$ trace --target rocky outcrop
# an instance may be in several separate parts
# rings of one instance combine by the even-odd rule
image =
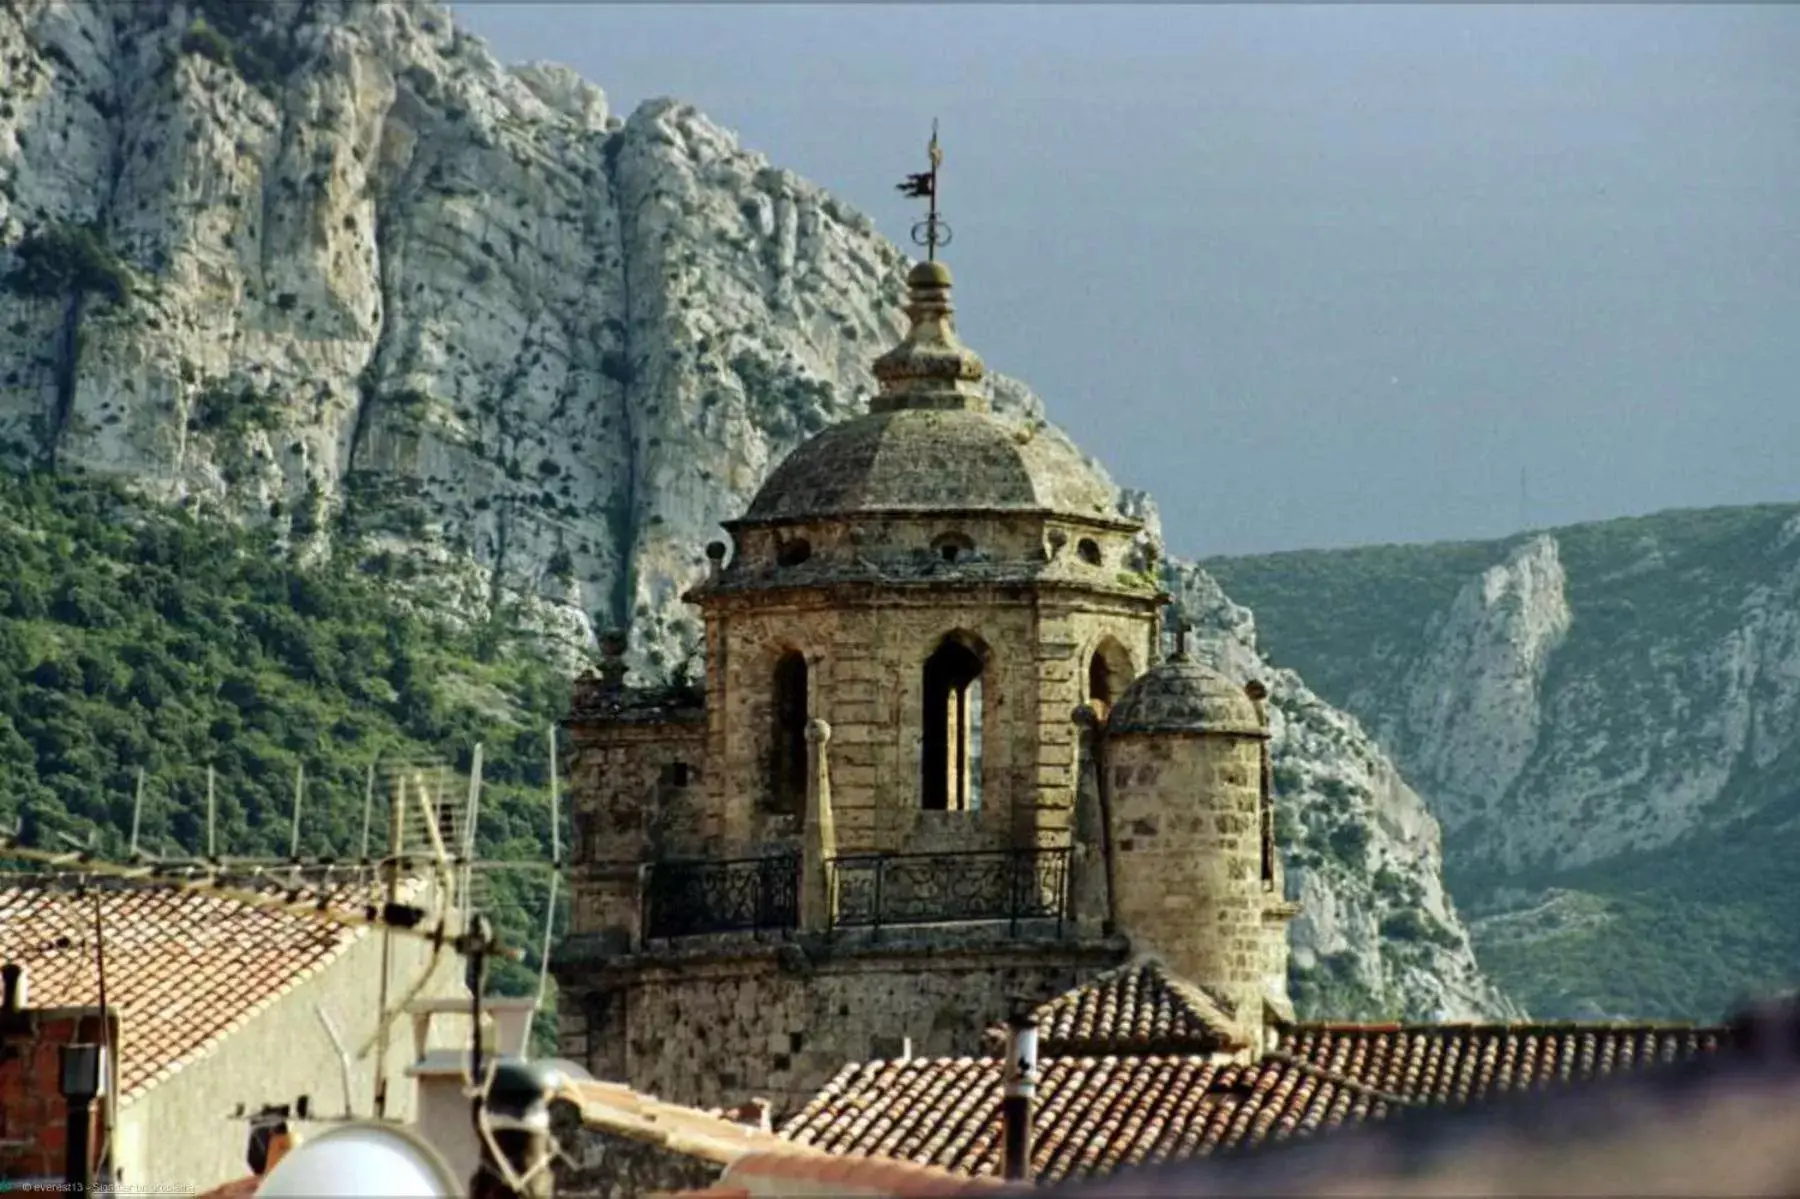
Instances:
[[[1444,824],[1446,871],[1465,909],[1484,963],[1541,1015],[1715,1018],[1745,995],[1792,983],[1791,923],[1781,897],[1792,893],[1791,843],[1800,790],[1800,507],[1788,505],[1678,512],[1564,528],[1508,542],[1358,549],[1208,563],[1237,595],[1253,603],[1277,655],[1364,722]]]
[[[1230,601],[1204,569],[1179,563],[1169,570],[1169,590],[1197,634],[1193,654],[1241,684],[1256,678],[1268,686],[1279,832],[1289,889],[1304,907],[1291,932],[1296,989],[1302,1006],[1314,1010],[1355,1009],[1414,1019],[1454,1020],[1517,1012],[1478,969],[1466,930],[1441,881],[1442,853],[1439,824],[1357,719],[1322,702],[1293,670],[1272,667],[1259,645],[1252,612]]]
[[[636,671],[666,676],[694,651],[697,629],[679,594],[704,571],[703,547],[789,448],[867,401],[871,359],[900,335],[904,258],[864,216],[751,151],[685,104],[659,99],[621,120],[600,91],[558,66],[503,67],[432,4],[322,0],[266,5],[227,0],[95,5],[18,0],[0,13],[0,448],[10,460],[119,475],[162,499],[231,520],[271,523],[294,554],[349,554],[408,594],[477,627],[542,629],[574,665],[604,626],[629,627]],[[1355,870],[1303,864],[1315,954],[1343,965],[1370,1002],[1420,1011],[1469,1012],[1498,1001],[1480,984],[1436,875],[1435,831],[1387,763],[1294,679],[1275,687],[1293,721],[1283,758],[1302,781],[1302,829],[1367,825],[1370,851],[1446,943],[1404,962],[1378,936],[1384,907]],[[1043,421],[1029,390],[1001,376],[991,383],[997,405]],[[1155,521],[1147,496],[1124,501]]]
[[[1409,747],[1408,773],[1429,781],[1436,813],[1453,832],[1490,809],[1514,787],[1537,747],[1542,719],[1541,686],[1551,655],[1569,629],[1570,615],[1556,543],[1546,535],[1527,540],[1464,587],[1449,609],[1426,630],[1424,649],[1404,689],[1399,742]]]

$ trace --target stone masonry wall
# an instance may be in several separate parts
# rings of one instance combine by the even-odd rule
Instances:
[[[730,844],[749,847],[792,832],[792,820],[771,819],[763,804],[775,662],[783,652],[796,648],[807,655],[809,714],[831,724],[830,775],[838,846],[844,852],[977,849],[1038,842],[1060,844],[1066,836],[1076,777],[1072,712],[1085,698],[1087,662],[1097,644],[1110,637],[1140,669],[1149,656],[1152,620],[1127,604],[1073,599],[1053,603],[1017,588],[884,595],[879,602],[829,605],[816,593],[717,606],[709,631],[709,736],[716,781],[710,798],[723,811]],[[982,682],[982,798],[979,812],[925,811],[919,806],[925,660],[951,632],[977,639],[988,655]]]
[[[629,1199],[658,1194],[673,1194],[706,1188],[717,1182],[725,1167],[721,1163],[683,1153],[664,1145],[583,1124],[578,1106],[560,1100],[551,1107],[552,1131],[563,1154],[553,1167],[556,1194],[567,1199]]]
[[[563,1006],[562,1052],[587,1061],[590,1071],[669,1101],[705,1107],[730,1106],[765,1097],[780,1114],[807,1100],[847,1061],[899,1057],[909,1037],[914,1055],[980,1054],[982,1032],[1005,1017],[1011,996],[1049,997],[1121,962],[1128,950],[1121,940],[957,947],[892,929],[886,943],[850,951],[803,950],[798,944],[755,947],[741,953],[644,961],[591,983],[579,997]]]
[[[571,855],[573,927],[578,933],[613,929],[621,949],[636,943],[639,917],[638,864],[655,858],[702,856],[717,823],[709,820],[705,802],[704,727],[698,723],[610,724],[571,722],[567,768],[573,804],[574,843]]]
[[[1248,1032],[1260,1021],[1262,982],[1266,960],[1264,913],[1267,900],[1261,884],[1259,823],[1261,743],[1253,737],[1162,734],[1109,737],[1107,747],[1117,860],[1115,913],[1120,927],[1138,948],[1158,951],[1174,973],[1234,1001]]]

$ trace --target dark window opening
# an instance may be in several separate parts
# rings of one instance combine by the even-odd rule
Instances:
[[[1100,565],[1102,561],[1101,549],[1092,538],[1083,538],[1077,544],[1077,554],[1082,561],[1091,565]]]
[[[692,777],[692,770],[688,763],[679,761],[665,765],[662,774],[662,780],[665,785],[679,788],[688,786]]]
[[[770,773],[770,805],[775,811],[799,814],[804,808],[805,798],[807,751],[805,728],[808,717],[808,669],[804,655],[797,651],[788,651],[777,661],[773,678],[772,715],[773,719]]]
[[[1129,655],[1116,639],[1107,636],[1096,649],[1090,660],[1087,677],[1087,698],[1089,704],[1102,719],[1107,715],[1111,706],[1129,683],[1132,675],[1132,668]]]
[[[803,538],[798,538],[779,545],[777,552],[777,561],[780,566],[787,567],[797,566],[807,561],[811,555],[810,542]]]
[[[951,532],[940,535],[933,542],[933,549],[946,562],[954,563],[969,557],[974,551],[973,541],[963,533]]]
[[[979,810],[981,801],[982,731],[981,696],[982,657],[972,648],[957,639],[947,638],[924,664],[924,711],[922,746],[922,807],[931,810]]]
[[[1113,697],[1110,671],[1103,655],[1096,653],[1090,664],[1088,684],[1089,701],[1103,713],[1112,701]]]

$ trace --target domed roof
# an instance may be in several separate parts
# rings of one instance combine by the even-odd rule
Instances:
[[[777,521],[868,512],[920,512],[949,510],[1046,511],[1095,519],[1121,520],[1114,491],[1063,438],[984,412],[965,409],[901,408],[862,416],[829,428],[798,447],[773,472],[746,511],[747,521]]]
[[[1208,733],[1267,736],[1267,727],[1257,707],[1243,689],[1216,671],[1179,654],[1133,681],[1111,710],[1107,723],[1108,734],[1141,733]]]
[[[749,522],[771,522],[881,512],[980,511],[1042,511],[1101,520],[1124,520],[1114,488],[1092,468],[1066,438],[1043,428],[993,414],[981,382],[985,374],[980,358],[957,339],[950,300],[951,274],[941,262],[921,262],[908,273],[908,334],[871,365],[880,386],[867,414],[825,430],[797,448],[771,474],[743,517]]]

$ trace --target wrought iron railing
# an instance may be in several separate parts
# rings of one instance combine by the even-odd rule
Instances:
[[[783,932],[797,928],[800,861],[798,855],[788,854],[754,858],[714,861],[671,861],[655,863],[650,867],[643,892],[643,926],[645,939],[662,939],[732,931]]]
[[[829,883],[833,894],[832,919],[835,926],[879,928],[887,925],[1007,920],[1015,933],[1021,920],[1056,919],[1060,935],[1066,909],[1069,851],[1064,848],[913,854],[873,854],[835,857],[829,864]]]

